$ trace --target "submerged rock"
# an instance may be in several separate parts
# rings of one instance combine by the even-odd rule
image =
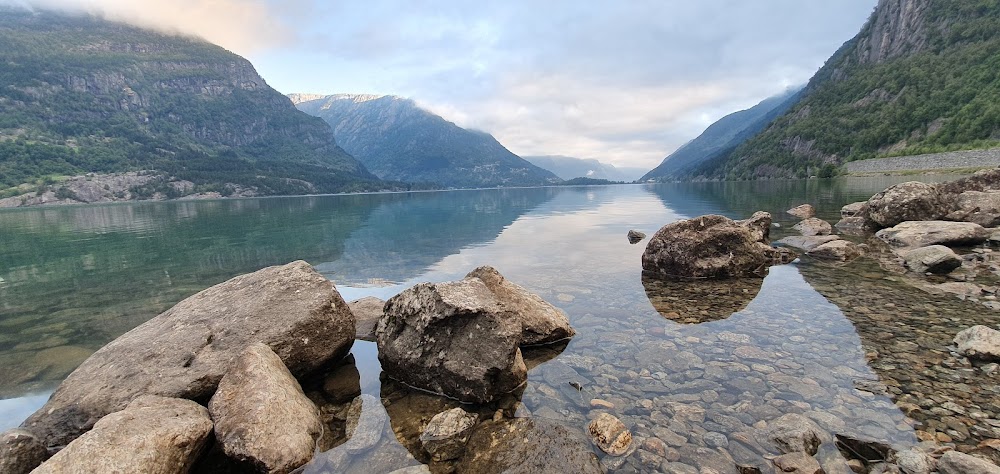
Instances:
[[[47,449],[32,433],[22,429],[14,429],[0,433],[0,473],[11,474],[27,474],[44,462],[49,456]]]
[[[794,452],[775,457],[772,461],[777,469],[776,472],[783,472],[799,474],[820,474],[824,473],[817,459],[810,455],[803,452]]]
[[[466,275],[466,279],[475,278],[481,280],[492,293],[496,300],[509,312],[513,312],[521,323],[522,331],[520,345],[526,345],[545,344],[569,338],[576,334],[573,330],[565,313],[524,288],[508,280],[492,267],[483,265]]]
[[[608,413],[600,413],[588,426],[588,431],[594,444],[603,451],[613,456],[620,456],[628,452],[632,442],[632,434],[618,418]]]
[[[981,325],[977,325],[964,330],[958,333],[954,339],[954,342],[957,346],[959,353],[970,358],[990,360],[1000,360],[1000,332],[992,328]]]
[[[797,230],[804,236],[816,236],[832,234],[833,230],[832,226],[827,222],[818,218],[813,217],[804,220],[793,226],[793,229]]]
[[[947,212],[946,204],[937,189],[932,185],[920,182],[906,182],[891,186],[867,200],[867,214],[869,218],[881,227],[891,227],[906,221],[919,221],[941,219]]]
[[[904,260],[906,267],[915,272],[920,273],[924,273],[928,272],[938,274],[946,274],[958,268],[962,265],[962,261],[956,253],[949,248],[942,245],[933,245],[904,252],[901,256]]]
[[[467,445],[464,455],[456,468],[456,472],[471,472],[489,474],[561,474],[569,470],[583,474],[603,472],[599,462],[587,441],[579,434],[555,422],[534,418],[518,418],[484,422],[476,428]]]
[[[876,231],[878,226],[871,221],[864,217],[844,217],[833,226],[841,232],[850,235],[860,235]]]
[[[978,224],[963,222],[937,221],[909,221],[898,224],[893,227],[883,229],[876,233],[877,237],[891,245],[898,247],[923,247],[937,244],[955,246],[972,245],[984,242],[990,237],[990,232]]]
[[[312,457],[316,442],[323,428],[318,409],[304,394],[299,384],[277,356],[266,344],[256,343],[251,345],[237,358],[220,382],[217,391],[207,406],[215,425],[214,430],[216,439],[228,456],[264,472],[287,473],[307,463]]]
[[[795,217],[802,219],[807,219],[811,218],[815,216],[815,209],[812,205],[808,204],[802,204],[786,211],[786,213]]]
[[[861,246],[852,242],[846,240],[838,239],[820,245],[805,253],[812,257],[830,260],[838,260],[842,261],[851,260],[860,257],[864,253]]]
[[[790,236],[780,239],[776,243],[798,248],[807,251],[811,250],[823,244],[837,240],[840,240],[840,237],[835,235],[817,235],[813,236]]]
[[[205,446],[213,426],[207,410],[193,401],[147,395],[134,399],[124,410],[107,415],[95,424],[92,429],[69,444],[33,472],[39,474],[74,472],[137,472],[159,474],[188,472]]]
[[[355,332],[354,317],[332,283],[305,262],[299,261],[282,266],[271,267],[237,277],[192,296],[106,345],[91,356],[60,385],[46,404],[22,424],[50,446],[64,445],[87,430],[105,415],[125,408],[130,401],[144,394],[193,399],[206,399],[213,393],[232,359],[251,343],[260,342],[269,345],[294,375],[303,375],[345,355],[353,343]]]
[[[382,317],[385,301],[374,297],[366,297],[347,303],[356,321],[356,339],[372,342],[375,342],[375,330],[379,320]]]
[[[664,280],[643,276],[642,281],[647,297],[654,308],[662,316],[677,323],[688,324],[696,324],[725,319],[742,310],[756,297],[763,285],[763,278],[735,278],[720,280],[676,281]]]
[[[635,230],[630,230],[627,235],[630,244],[636,244],[646,238],[646,234]]]
[[[462,454],[470,435],[478,420],[478,415],[466,412],[463,408],[458,407],[437,414],[432,418],[419,438],[424,449],[430,454],[432,459],[436,461],[445,461],[459,458]]]
[[[802,415],[789,413],[769,422],[765,428],[757,431],[757,440],[763,446],[772,446],[779,452],[784,454],[800,452],[813,456],[816,454],[821,443],[828,440],[829,435],[810,419]]]
[[[741,276],[763,276],[771,265],[790,262],[796,257],[790,250],[773,248],[767,243],[771,221],[770,214],[759,212],[749,219],[737,222],[720,215],[708,215],[672,223],[663,227],[651,237],[642,257],[643,270],[649,274],[668,279],[714,278],[727,278]]]

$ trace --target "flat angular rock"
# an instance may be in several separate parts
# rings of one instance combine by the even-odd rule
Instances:
[[[919,182],[907,182],[891,186],[885,190],[871,197],[867,202],[868,217],[881,227],[891,227],[906,221],[920,221],[940,219],[948,212],[945,202],[936,188],[932,185]]]
[[[817,258],[843,261],[855,259],[863,255],[863,250],[858,244],[845,240],[835,240],[818,246],[807,252],[807,255]]]
[[[489,266],[482,266],[467,274],[466,279],[475,278],[481,280],[492,293],[498,302],[507,310],[516,314],[522,325],[521,345],[532,345],[549,343],[569,338],[576,334],[573,330],[565,313],[524,288],[506,279],[495,269]]]
[[[632,442],[632,434],[618,418],[608,413],[600,413],[588,426],[588,431],[594,444],[603,451],[613,456],[621,456],[628,452]]]
[[[876,233],[877,237],[893,246],[914,248],[940,244],[940,245],[955,246],[973,245],[984,242],[990,237],[990,232],[978,224],[963,222],[935,221],[908,221],[889,228],[883,229]]]
[[[826,441],[831,437],[810,419],[802,415],[789,413],[773,420],[763,429],[756,432],[756,437],[761,446],[772,446],[780,453],[784,454],[801,452],[812,456],[816,454],[821,443]]]
[[[484,422],[476,428],[457,467],[455,472],[471,472],[489,474],[561,474],[568,472],[587,474],[604,472],[589,443],[577,432],[571,431],[558,423],[537,418],[518,418]]]
[[[944,217],[948,220],[971,222],[978,224],[984,227],[995,227],[1000,225],[1000,192],[996,191],[967,191],[960,194],[955,205],[957,208]]]
[[[1000,467],[982,459],[956,451],[948,451],[941,456],[937,463],[937,470],[942,474],[1000,474]]]
[[[767,243],[771,221],[769,213],[759,212],[745,221],[735,221],[720,215],[708,215],[672,223],[663,227],[652,236],[642,256],[643,270],[649,275],[670,279],[727,278],[742,276],[763,276],[771,265],[791,262],[796,255],[787,249],[775,249]]]
[[[906,267],[915,272],[920,273],[924,273],[928,272],[938,274],[946,274],[958,268],[962,265],[962,260],[954,251],[949,248],[942,245],[933,245],[904,252],[901,256],[904,260]]]
[[[187,473],[205,446],[212,430],[212,422],[206,409],[193,401],[146,395],[133,400],[124,410],[107,415],[97,422],[90,431],[74,440],[33,472],[37,474],[64,473],[85,473],[138,472],[153,474]]]
[[[27,474],[37,467],[49,457],[47,449],[32,433],[22,429],[13,429],[0,434],[0,473],[9,474]]]
[[[122,409],[132,400],[143,394],[192,399],[206,399],[213,393],[232,359],[251,343],[262,342],[270,346],[294,375],[301,376],[345,355],[350,350],[355,334],[354,317],[332,283],[305,262],[299,261],[282,266],[271,267],[237,277],[192,296],[106,345],[81,364],[57,389],[46,404],[22,424],[50,446],[63,445],[87,430],[105,415]]]
[[[954,342],[957,346],[959,353],[970,358],[989,360],[1000,360],[1000,332],[987,326],[977,325],[964,330],[958,333],[954,339]]]
[[[375,342],[375,330],[378,324],[378,320],[382,317],[385,301],[374,297],[366,297],[347,303],[356,321],[356,339],[372,342]]]
[[[437,414],[432,418],[419,438],[423,447],[435,461],[445,461],[459,458],[463,453],[467,442],[478,419],[478,415],[467,412],[459,407]]]
[[[227,456],[263,472],[288,473],[312,459],[317,439],[323,428],[318,408],[304,394],[299,384],[283,364],[280,358],[265,344],[257,343],[251,345],[233,361],[232,366],[222,379],[208,406],[214,424],[215,437]]]
[[[486,284],[478,278],[469,278],[458,282],[438,283],[421,283],[398,294],[387,302],[376,332],[378,355],[383,371],[389,376],[408,385],[473,403],[485,403],[504,393],[508,393],[526,382],[527,372],[519,347],[522,337],[522,325],[518,315],[500,303]]]
[[[807,219],[811,218],[815,216],[815,209],[812,205],[808,204],[802,204],[786,211],[786,213],[795,217],[802,219]]]
[[[833,231],[832,226],[827,222],[818,218],[813,217],[804,220],[793,226],[793,229],[797,230],[804,236],[809,236],[830,235]]]
[[[776,243],[798,248],[807,251],[811,250],[819,246],[829,242],[842,239],[838,236],[834,235],[817,235],[813,236],[789,236],[776,241]]]
[[[867,213],[867,201],[861,201],[848,204],[842,207],[840,211],[841,218],[856,217],[864,217]]]

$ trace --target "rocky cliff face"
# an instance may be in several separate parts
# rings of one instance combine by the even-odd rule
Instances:
[[[860,64],[881,63],[893,58],[917,53],[928,47],[930,26],[926,17],[932,0],[880,0],[874,13],[857,38],[857,45],[852,59]]]

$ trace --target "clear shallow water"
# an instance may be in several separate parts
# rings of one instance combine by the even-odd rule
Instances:
[[[650,235],[667,222],[712,212],[742,219],[757,210],[770,211],[781,226],[771,237],[779,238],[796,220],[782,211],[805,201],[817,205],[819,216],[835,222],[841,205],[866,198],[892,183],[914,178],[886,178],[500,190],[161,203],[0,211],[0,429],[15,425],[44,401],[44,395],[93,350],[193,293],[238,274],[298,259],[307,260],[336,283],[346,300],[367,296],[389,297],[418,282],[456,280],[476,266],[487,264],[565,310],[578,334],[565,348],[536,354],[527,387],[506,409],[513,414],[553,419],[583,431],[594,398],[605,400],[640,439],[656,437],[671,447],[666,457],[636,453],[615,469],[657,470],[672,460],[697,467],[721,457],[759,457],[741,441],[755,424],[788,412],[805,413],[830,431],[855,433],[904,444],[914,443],[922,432],[955,433],[972,439],[992,426],[984,421],[964,426],[962,417],[983,421],[995,413],[987,400],[996,394],[996,378],[965,367],[946,350],[954,331],[990,318],[973,303],[936,299],[886,279],[893,277],[869,262],[840,267],[805,260],[777,268],[730,305],[686,305],[690,313],[678,318],[664,289],[642,281],[639,259],[645,244],[629,245],[624,234],[632,228]],[[392,468],[417,463],[419,424],[452,402],[405,390],[380,377],[374,345],[360,342],[354,349],[360,391],[384,399],[387,407],[366,405],[362,417],[388,417],[378,443],[345,456],[332,446],[345,442],[346,433],[333,433],[312,471]],[[963,404],[965,413],[930,414],[947,401]],[[928,406],[908,417],[894,402]]]

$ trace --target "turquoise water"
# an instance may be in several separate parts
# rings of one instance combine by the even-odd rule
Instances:
[[[771,212],[779,226],[771,237],[780,238],[796,220],[782,211],[805,202],[816,205],[820,217],[835,222],[842,204],[865,199],[901,177],[824,180],[574,187],[148,203],[0,211],[0,430],[18,424],[90,352],[191,294],[241,273],[298,259],[308,261],[335,283],[346,300],[375,295],[385,299],[418,282],[456,280],[476,266],[487,264],[566,311],[578,334],[562,351],[550,354],[532,371],[520,401],[522,413],[585,427],[592,397],[608,401],[638,437],[670,437],[661,431],[669,425],[688,440],[677,448],[681,461],[696,465],[696,451],[718,441],[717,432],[728,440],[757,422],[788,412],[806,413],[830,430],[850,430],[907,445],[931,422],[898,410],[896,402],[918,398],[922,386],[896,382],[882,362],[867,353],[881,342],[864,315],[877,314],[883,302],[899,298],[899,306],[918,303],[929,319],[891,330],[927,345],[927,330],[946,317],[954,327],[983,318],[981,306],[952,300],[937,300],[891,281],[891,276],[870,261],[843,268],[804,260],[777,268],[732,309],[701,324],[680,324],[657,312],[658,290],[641,279],[640,257],[645,243],[630,246],[625,234],[632,228],[652,235],[662,224],[711,212],[741,219],[760,209]],[[387,395],[372,344],[359,343],[354,349],[363,393]],[[677,419],[678,403],[703,413],[692,420]],[[574,395],[561,381],[578,377],[585,389]],[[945,354],[949,335],[943,330],[934,344]],[[624,466],[656,471],[631,456]],[[394,427],[405,415],[389,413]],[[398,468],[416,461],[401,455]],[[395,449],[406,440],[386,439]],[[369,461],[364,453],[356,456],[360,466]],[[868,313],[854,310],[863,301]]]

